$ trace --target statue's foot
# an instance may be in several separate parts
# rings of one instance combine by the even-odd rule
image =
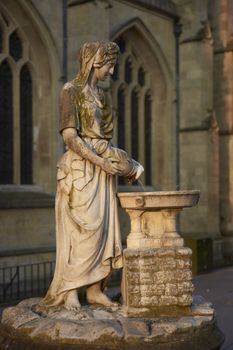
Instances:
[[[99,293],[99,294],[94,295],[90,297],[90,296],[87,295],[87,302],[90,304],[97,304],[102,305],[108,307],[115,307],[119,304],[112,301],[103,293]]]
[[[77,311],[78,310],[81,308],[78,297],[77,292],[76,290],[70,290],[72,291],[68,291],[66,296],[64,305],[67,310]]]
[[[88,288],[86,292],[87,294],[86,293],[87,302],[90,304],[99,304],[108,307],[115,307],[119,304],[114,302],[103,293],[100,288],[100,283],[98,283]]]

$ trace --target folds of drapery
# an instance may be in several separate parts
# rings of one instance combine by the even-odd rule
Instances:
[[[117,207],[117,202],[115,186],[115,177],[107,174],[99,167],[77,155],[69,149],[63,156],[58,163],[56,205],[56,266],[53,280],[44,300],[45,304],[56,305],[63,303],[65,295],[67,291],[89,285],[102,280],[108,277],[112,268],[118,268],[122,267],[122,249]]]

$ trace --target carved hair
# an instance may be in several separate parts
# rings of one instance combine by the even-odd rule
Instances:
[[[78,57],[80,64],[80,70],[78,74],[76,79],[75,79],[78,84],[84,87],[91,71],[92,67],[100,68],[106,64],[115,64],[120,50],[117,44],[113,42],[105,41],[107,42],[101,42],[97,41],[95,42],[91,42],[83,44],[78,53]]]
[[[93,66],[99,68],[105,65],[106,64],[115,64],[118,56],[119,50],[119,48],[117,44],[113,42],[105,42],[104,44],[100,46],[95,56],[95,58]]]

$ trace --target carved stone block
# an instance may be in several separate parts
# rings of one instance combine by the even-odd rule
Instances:
[[[191,263],[191,250],[185,247],[179,248],[158,248],[139,250],[125,249],[124,254],[124,303],[129,308],[148,308],[168,306],[184,307],[190,306],[192,302],[192,291],[193,293],[192,274],[190,269]]]

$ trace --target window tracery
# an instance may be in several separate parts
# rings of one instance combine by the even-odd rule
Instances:
[[[31,73],[28,67],[29,60],[25,46],[14,23],[9,22],[4,15],[0,12],[0,184],[33,184],[32,171],[32,133],[33,109],[32,78]]]
[[[151,168],[152,156],[152,102],[152,88],[148,73],[150,69],[145,66],[143,60],[135,52],[131,42],[125,38],[124,34],[116,40],[120,47],[121,53],[118,64],[115,68],[116,71],[113,77],[113,98],[115,105],[117,129],[117,141],[118,147],[125,149],[132,157],[144,165],[145,172],[143,181],[145,185],[152,186],[152,172]],[[121,178],[119,178],[119,185],[124,184]]]

